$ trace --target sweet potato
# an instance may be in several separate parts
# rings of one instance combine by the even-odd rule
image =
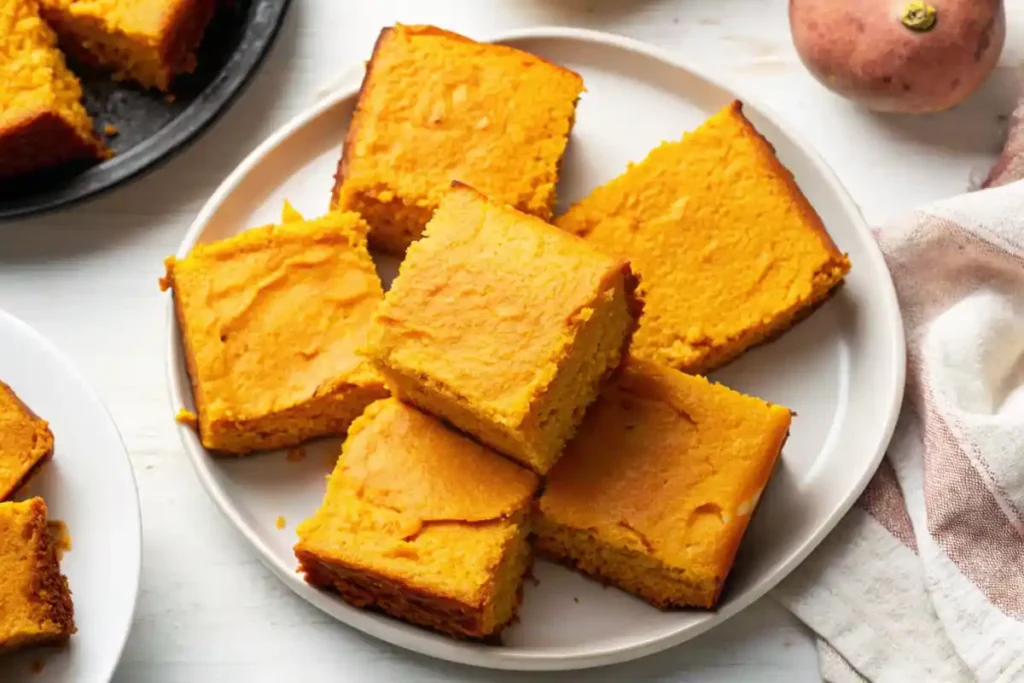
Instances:
[[[1005,14],[1002,0],[790,0],[789,15],[792,33],[797,52],[811,73],[829,89],[875,110],[908,113],[943,111],[963,101],[981,85],[995,67],[1005,40]]]

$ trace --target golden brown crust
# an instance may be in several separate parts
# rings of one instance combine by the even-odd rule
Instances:
[[[47,513],[45,503],[37,497],[38,505],[34,506],[32,523],[37,532],[44,541],[37,557],[32,590],[32,594],[45,603],[48,619],[58,626],[59,633],[54,637],[55,641],[63,640],[77,631],[74,622],[74,610],[68,583],[60,568],[58,556],[58,546],[47,523]]]
[[[24,118],[5,129],[0,129],[0,178],[7,178],[34,171],[55,167],[69,162],[89,160],[101,160],[110,155],[97,137],[85,138],[54,111],[42,111]]]

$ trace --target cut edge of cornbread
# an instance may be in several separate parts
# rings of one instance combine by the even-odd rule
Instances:
[[[300,565],[299,569],[311,585],[336,591],[347,602],[358,608],[372,608],[393,617],[461,639],[488,639],[496,636],[513,621],[522,598],[522,580],[532,564],[533,554],[529,540],[530,532],[529,517],[525,508],[506,519],[472,523],[475,527],[484,524],[514,525],[517,530],[503,550],[501,560],[484,592],[481,602],[475,605],[414,586],[368,568],[338,561],[326,561],[300,543],[296,545],[295,553]]]
[[[34,546],[26,551],[33,555],[32,587],[27,597],[42,611],[39,633],[13,635],[0,642],[0,653],[9,652],[26,647],[61,644],[77,631],[74,621],[74,608],[67,579],[61,572],[57,546],[47,523],[47,508],[43,499],[37,497],[20,503],[8,502],[0,504],[0,510],[7,509],[27,508],[29,517],[20,537]]]
[[[703,580],[697,576],[689,576],[684,569],[668,566],[650,555],[627,548],[615,547],[599,540],[592,530],[574,528],[557,522],[544,515],[538,508],[533,521],[535,550],[539,555],[556,561],[570,568],[592,577],[606,585],[612,585],[642,598],[654,606],[662,609],[687,606],[713,608],[725,582]],[[629,572],[613,570],[628,566]]]
[[[360,124],[362,103],[371,90],[379,52],[393,37],[397,28],[420,35],[429,35],[466,43],[485,44],[458,33],[430,25],[407,25],[397,24],[393,27],[384,27],[379,33],[366,66],[356,99],[356,104],[342,148],[342,154],[335,173],[330,202],[332,209],[346,209],[360,212],[371,226],[369,237],[371,245],[385,252],[399,255],[404,254],[409,245],[422,235],[423,228],[430,219],[436,207],[405,203],[398,195],[386,202],[361,192],[343,192],[354,143],[361,133]],[[547,204],[546,215],[533,214],[546,221],[551,220],[557,198],[555,191],[561,165],[561,159]],[[583,89],[583,79],[578,73],[531,53],[533,57],[562,71],[573,75],[579,80],[581,93]],[[575,120],[575,104],[569,124],[570,134]]]
[[[198,431],[201,443],[215,455],[244,455],[256,451],[289,447],[316,437],[343,434],[368,405],[389,395],[382,379],[373,373],[364,373],[318,387],[317,394],[301,404],[287,407],[268,415],[234,420],[212,420],[204,409],[206,398],[198,376],[192,337],[180,297],[174,297],[174,306],[198,418]],[[303,230],[333,216],[350,216],[358,220],[340,225],[341,231],[356,237],[351,246],[372,262],[366,243],[366,223],[356,213],[332,211],[317,219],[306,220],[288,201],[284,202],[280,224],[253,228],[213,243],[196,245],[187,258],[195,254],[229,254],[240,247],[252,246],[259,247],[259,240],[282,230]],[[174,289],[174,271],[179,259],[173,256],[165,259],[165,276],[158,281],[162,291]]]
[[[566,441],[574,434],[584,416],[586,407],[597,398],[601,385],[625,357],[644,304],[637,294],[639,282],[626,261],[622,261],[620,271],[606,282],[589,306],[578,311],[569,322],[568,341],[555,358],[537,372],[538,376],[548,376],[550,381],[534,393],[521,422],[511,423],[503,416],[474,407],[458,391],[442,382],[393,364],[379,354],[371,342],[366,352],[374,367],[385,379],[394,394],[449,422],[476,439],[542,475],[556,462]],[[479,200],[492,204],[492,200],[464,183],[452,181],[452,190],[470,192]],[[522,214],[536,221],[534,216]]]
[[[218,0],[169,0],[169,11],[165,13],[157,35],[137,34],[120,26],[112,26],[105,16],[86,13],[80,6],[66,5],[61,0],[41,2],[43,16],[59,35],[63,49],[81,61],[96,67],[110,69],[117,80],[132,80],[146,87],[169,92],[176,76],[194,71],[196,64],[196,51],[218,6]]]
[[[47,422],[34,413],[17,395],[8,385],[0,381],[0,393],[5,394],[21,412],[22,419],[33,424],[35,436],[33,446],[19,476],[7,484],[0,482],[0,502],[7,500],[33,477],[36,472],[53,456],[54,438]]]

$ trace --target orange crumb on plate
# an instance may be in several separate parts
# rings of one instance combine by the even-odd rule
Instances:
[[[112,137],[118,135],[119,131],[115,125],[111,124],[106,124],[103,129],[104,136]]]
[[[276,528],[280,530],[284,529],[286,525],[286,519],[282,516],[278,516],[275,523]]]
[[[194,430],[197,429],[198,421],[197,415],[193,412],[183,408],[176,413],[175,421],[179,423],[187,426]]]
[[[306,452],[304,447],[300,446],[290,449],[287,454],[286,460],[290,462],[300,462],[306,459]]]

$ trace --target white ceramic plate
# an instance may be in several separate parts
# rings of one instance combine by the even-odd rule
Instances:
[[[811,552],[857,498],[879,463],[892,432],[901,400],[904,376],[904,341],[895,296],[883,259],[852,201],[819,156],[792,130],[763,107],[746,99],[745,111],[789,168],[854,266],[844,288],[830,302],[780,340],[753,351],[714,377],[735,388],[793,408],[798,414],[781,461],[750,528],[718,611],[661,612],[617,590],[607,589],[562,568],[539,561],[535,569],[538,585],[527,584],[520,622],[504,633],[502,647],[456,642],[382,616],[354,609],[333,596],[313,590],[295,572],[294,525],[316,509],[338,448],[337,442],[316,445],[302,463],[288,462],[282,452],[228,461],[211,459],[192,431],[182,427],[180,435],[203,483],[220,508],[254,546],[265,564],[299,595],[345,623],[400,646],[448,660],[506,669],[569,669],[611,663],[649,654],[698,635],[761,597]],[[559,197],[563,206],[610,178],[664,139],[677,139],[737,96],[723,86],[646,45],[614,36],[572,29],[537,29],[503,36],[497,40],[535,53],[582,73],[586,86],[564,165]],[[226,180],[201,211],[178,252],[182,257],[195,245],[276,220],[285,197],[310,216],[325,212],[335,167],[354,104],[355,89],[349,88],[305,112],[258,147]],[[174,406],[193,406],[174,315],[169,312],[169,373]],[[278,515],[287,518],[285,531],[274,526]]]
[[[64,521],[71,537],[72,549],[64,554],[61,565],[72,590],[77,631],[65,648],[38,648],[0,658],[0,681],[30,681],[34,683],[106,683],[112,676],[130,630],[138,588],[141,559],[141,522],[136,486],[129,459],[113,421],[99,398],[59,350],[26,324],[0,310],[0,376],[33,411],[48,421],[55,440],[54,456],[16,497],[21,500],[38,495],[45,499],[51,519]]]

